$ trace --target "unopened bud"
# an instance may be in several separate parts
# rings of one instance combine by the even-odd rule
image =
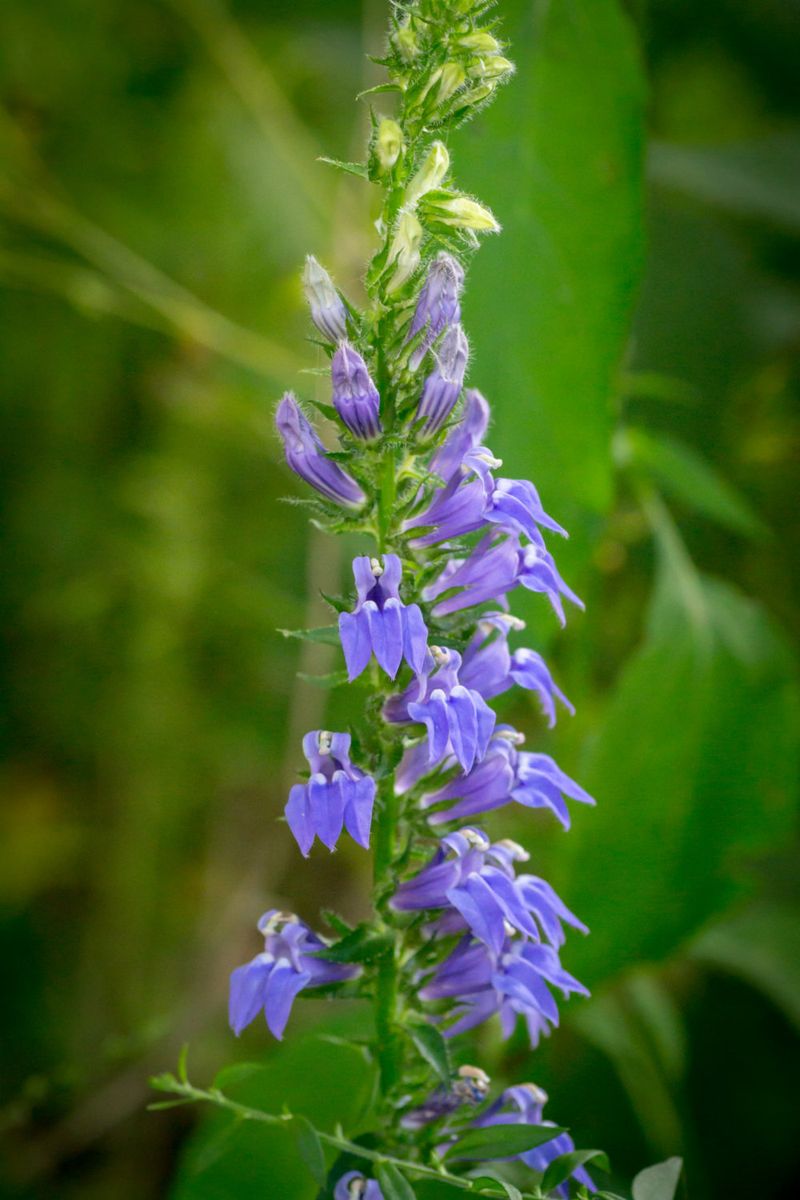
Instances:
[[[389,262],[395,264],[395,271],[388,285],[388,291],[398,290],[414,273],[420,264],[420,250],[423,234],[422,226],[414,213],[404,212],[400,218],[389,252]]]
[[[457,44],[464,49],[471,50],[481,54],[497,54],[502,46],[490,32],[480,31],[474,31],[459,38]]]
[[[375,143],[375,152],[379,165],[383,171],[389,171],[393,168],[404,149],[403,131],[397,122],[386,117],[380,122]]]
[[[459,98],[460,102],[464,107],[475,106],[481,104],[490,97],[491,97],[496,89],[497,84],[497,80],[492,80],[470,90],[462,94]]]
[[[441,194],[426,200],[426,214],[438,223],[456,228],[469,229],[481,232],[498,232],[500,227],[490,210],[477,202],[463,195]]]
[[[466,82],[466,73],[460,63],[449,62],[444,65],[437,74],[439,75],[439,85],[436,98],[438,103],[443,104]]]
[[[441,185],[449,169],[450,161],[448,150],[442,141],[434,141],[425,160],[410,182],[406,191],[405,199],[407,204],[413,205],[424,195]]]
[[[314,257],[309,255],[306,260],[303,276],[303,287],[313,322],[324,336],[331,342],[337,342],[346,336],[347,316],[345,306],[334,285],[329,274]]]
[[[419,51],[419,47],[416,35],[410,24],[403,24],[395,33],[393,37],[394,44],[401,57],[407,62],[411,62],[417,55]]]
[[[486,80],[496,80],[515,71],[515,64],[508,59],[499,55],[493,55],[488,57],[476,59],[470,70],[470,75]]]

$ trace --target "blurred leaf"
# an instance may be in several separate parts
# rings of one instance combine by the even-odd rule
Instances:
[[[796,905],[774,901],[764,901],[753,903],[711,925],[700,933],[687,950],[691,958],[713,968],[725,971],[745,981],[768,996],[796,1026],[800,1029],[800,914]]]
[[[423,1059],[430,1065],[444,1084],[449,1084],[451,1076],[451,1068],[449,1051],[447,1043],[439,1030],[423,1018],[409,1022],[408,1032]]]
[[[239,1064],[219,1074],[218,1086],[224,1081],[226,1094],[243,1104],[267,1112],[281,1112],[285,1107],[319,1129],[330,1133],[339,1122],[346,1132],[355,1132],[373,1097],[374,1073],[363,1050],[348,1043],[310,1037],[290,1042],[254,1071],[253,1064]],[[295,1139],[285,1127],[275,1129],[248,1122],[236,1123],[227,1115],[214,1113],[205,1118],[185,1147],[171,1196],[173,1200],[216,1200],[220,1196],[255,1195],[267,1179],[277,1195],[311,1199],[315,1193]],[[220,1130],[232,1125],[234,1130],[210,1163],[205,1148],[221,1136]],[[316,1170],[320,1161],[309,1141],[306,1128],[303,1150],[316,1158]]]
[[[650,505],[659,540],[660,565],[644,643],[623,671],[592,752],[585,784],[599,803],[576,824],[558,862],[560,890],[569,904],[592,926],[592,936],[567,947],[564,960],[591,986],[639,958],[662,959],[713,914],[725,908],[741,887],[732,876],[730,864],[778,843],[791,831],[800,739],[798,684],[792,653],[763,610],[728,585],[702,578],[692,567],[665,509]]]
[[[554,1159],[545,1170],[542,1182],[542,1189],[546,1192],[552,1191],[565,1181],[569,1179],[577,1168],[594,1161],[598,1169],[608,1172],[610,1168],[606,1154],[599,1150],[575,1150],[561,1155]]]
[[[279,629],[275,630],[286,638],[303,640],[315,643],[336,646],[340,646],[340,638],[337,626],[326,626],[309,629],[301,630]]]
[[[381,1163],[376,1167],[376,1176],[381,1188],[385,1200],[415,1200],[415,1194],[410,1184],[393,1164]]]
[[[344,173],[356,176],[362,179],[368,179],[368,171],[366,165],[362,163],[349,162],[345,162],[325,156],[321,156],[317,160],[331,166]]]
[[[508,32],[519,71],[512,88],[505,89],[481,123],[480,137],[468,142],[462,134],[455,162],[467,185],[489,203],[505,226],[504,235],[484,248],[473,266],[465,306],[476,358],[470,381],[486,390],[497,417],[490,444],[504,460],[507,474],[532,476],[546,505],[575,535],[564,560],[583,555],[575,519],[607,510],[613,493],[608,449],[612,430],[612,399],[641,261],[641,191],[644,88],[635,32],[617,0],[576,0],[569,4],[509,0]],[[483,296],[492,296],[490,318]]]
[[[378,933],[369,925],[362,924],[348,933],[339,941],[327,948],[320,955],[323,959],[343,963],[373,963],[394,946],[394,937],[390,932]]]
[[[665,1161],[647,1168],[640,1172],[633,1181],[633,1200],[673,1200],[682,1170],[682,1160],[676,1156]]]
[[[445,1157],[453,1160],[468,1159],[486,1159],[511,1157],[525,1152],[549,1141],[564,1131],[563,1127],[524,1124],[494,1125],[471,1130],[461,1136],[455,1144],[448,1148]]]
[[[746,499],[716,471],[714,467],[693,449],[668,435],[649,432],[641,428],[629,427],[620,431],[614,441],[619,464],[641,470],[667,494],[734,531],[752,537],[766,535],[765,527]]]
[[[324,1153],[317,1131],[307,1118],[300,1116],[295,1116],[292,1121],[292,1126],[300,1154],[312,1177],[321,1186],[325,1186],[327,1178],[327,1172]]]
[[[797,183],[800,173],[800,135],[792,131],[759,141],[720,146],[698,147],[660,143],[650,146],[649,175],[657,183],[680,191],[697,199],[736,214],[766,220],[792,233],[800,232],[800,194]]]

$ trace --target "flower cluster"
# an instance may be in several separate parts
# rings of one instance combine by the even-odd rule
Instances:
[[[362,310],[345,298],[316,258],[307,259],[303,281],[312,319],[330,361],[330,418],[339,432],[337,449],[328,448],[292,393],[283,396],[275,419],[289,468],[314,489],[317,524],[371,539],[370,550],[353,560],[354,593],[336,600],[338,637],[349,683],[364,690],[364,721],[350,732],[312,731],[302,741],[310,775],[290,790],[284,817],[303,855],[308,856],[316,838],[331,852],[344,832],[375,855],[374,920],[352,930],[337,919],[338,942],[321,938],[295,916],[269,911],[259,924],[266,950],[231,976],[230,1017],[237,1034],[263,1010],[270,1032],[281,1038],[294,1000],[303,989],[345,990],[374,1000],[381,1093],[381,1136],[390,1147],[404,1131],[427,1129],[419,1155],[450,1145],[468,1130],[508,1124],[543,1127],[544,1094],[533,1085],[512,1086],[490,1101],[490,1081],[478,1067],[463,1067],[436,1083],[411,1034],[422,1023],[447,1064],[451,1040],[496,1015],[507,1038],[522,1018],[533,1046],[559,1022],[558,998],[587,991],[560,963],[567,930],[588,931],[544,879],[525,870],[530,855],[509,839],[493,840],[472,821],[510,803],[548,810],[569,829],[569,800],[591,805],[592,798],[545,754],[523,750],[523,735],[498,720],[490,702],[516,686],[533,694],[549,726],[569,703],[538,651],[511,643],[525,626],[508,612],[509,598],[518,586],[544,595],[563,624],[565,603],[582,604],[560,575],[544,536],[566,532],[546,511],[533,483],[500,475],[502,464],[486,444],[491,409],[480,391],[465,386],[470,351],[460,317],[466,262],[481,233],[499,229],[492,213],[451,185],[449,152],[436,134],[458,124],[488,100],[512,68],[491,28],[479,23],[488,6],[479,0],[415,0],[398,7],[384,64],[403,99],[396,118],[376,119],[365,173],[385,191],[380,244],[366,275],[368,303]],[[333,1180],[336,1200],[381,1200],[380,1182],[349,1169]],[[559,1130],[516,1157],[538,1172],[574,1146]],[[590,1188],[591,1179],[577,1166],[573,1178]]]

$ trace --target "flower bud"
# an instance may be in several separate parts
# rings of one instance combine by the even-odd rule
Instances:
[[[306,260],[303,276],[303,288],[313,321],[321,333],[331,342],[337,342],[346,336],[347,316],[345,307],[328,273],[313,256],[309,255]]]
[[[380,122],[375,143],[375,155],[382,170],[387,173],[394,167],[404,148],[404,141],[403,132],[399,124],[394,120],[386,118]]]
[[[405,212],[401,215],[389,252],[389,263],[395,263],[395,271],[388,285],[388,291],[397,290],[413,275],[420,263],[420,249],[423,233],[422,225],[413,213]]]
[[[405,200],[407,205],[414,205],[424,195],[430,191],[439,187],[445,178],[450,165],[449,152],[442,141],[434,141],[425,160],[410,182],[406,190]]]
[[[500,51],[501,45],[493,35],[487,31],[478,30],[462,36],[456,41],[459,47],[481,54],[495,54]]]
[[[499,55],[493,55],[488,57],[476,59],[470,70],[470,75],[486,80],[498,79],[515,71],[515,64],[508,59]]]
[[[448,62],[436,73],[439,77],[439,85],[436,98],[439,104],[443,104],[462,86],[466,79],[466,73],[460,63]]]
[[[366,441],[375,440],[382,430],[379,417],[380,399],[363,358],[348,342],[342,341],[332,358],[331,369],[333,389],[332,400],[337,413],[354,437]]]
[[[417,56],[419,49],[416,35],[410,24],[404,24],[399,27],[394,34],[392,39],[397,50],[401,56],[406,62],[410,62]]]
[[[500,227],[490,210],[464,195],[440,193],[426,201],[426,213],[433,221],[456,228],[469,229],[481,232],[498,232]]]

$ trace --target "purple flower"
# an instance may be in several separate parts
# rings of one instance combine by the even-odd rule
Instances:
[[[558,1008],[547,984],[557,987],[566,998],[571,993],[589,994],[585,988],[562,968],[556,952],[550,945],[509,937],[499,954],[467,935],[436,970],[429,982],[420,989],[420,998],[427,1001],[451,998],[459,1002],[453,1014],[458,1019],[443,1032],[449,1038],[475,1027],[499,1013],[504,1036],[510,1036],[520,1015],[525,1018],[532,1046],[537,1046],[540,1037],[558,1025]]]
[[[487,701],[507,691],[515,684],[537,693],[544,713],[548,719],[548,725],[552,728],[557,720],[555,702],[557,698],[572,715],[575,711],[568,699],[555,684],[542,657],[533,650],[522,648],[511,653],[508,644],[509,631],[525,629],[524,622],[506,613],[486,613],[480,618],[474,635],[464,653],[460,678],[465,685],[477,689]]]
[[[371,441],[378,437],[382,429],[379,417],[380,398],[370,376],[364,359],[348,342],[342,341],[333,356],[331,367],[333,389],[332,400],[339,417],[355,437],[365,441]]]
[[[562,770],[549,755],[518,750],[522,737],[507,726],[499,726],[483,760],[469,771],[460,774],[435,791],[424,794],[421,803],[424,808],[432,808],[448,801],[457,801],[452,807],[437,810],[428,816],[432,825],[473,818],[514,801],[528,808],[549,808],[566,830],[572,821],[564,797],[594,806],[594,799]],[[403,780],[411,787],[414,781],[407,765]]]
[[[308,255],[303,275],[303,286],[306,298],[310,308],[312,320],[318,329],[329,342],[336,343],[346,337],[347,321],[347,314],[345,306],[328,273],[313,256]]]
[[[455,651],[432,646],[426,664],[424,681],[415,681],[402,694],[389,698],[384,706],[384,716],[387,721],[401,724],[418,722],[426,726],[428,737],[428,761],[432,765],[452,754],[465,771],[484,756],[497,718],[479,693],[462,685],[457,679],[462,657]]]
[[[282,439],[287,463],[292,470],[325,497],[345,507],[358,508],[365,502],[366,496],[355,480],[327,457],[323,444],[300,408],[292,392],[286,392],[276,410],[276,425]]]
[[[408,1129],[418,1129],[451,1114],[466,1105],[475,1106],[480,1104],[486,1099],[491,1082],[489,1076],[480,1068],[470,1065],[459,1066],[455,1079],[449,1088],[440,1087],[433,1091],[423,1104],[411,1110],[401,1118],[401,1126]]]
[[[481,446],[488,427],[490,413],[488,403],[477,389],[467,389],[460,420],[450,431],[442,444],[437,450],[430,463],[430,470],[446,482],[457,476],[466,455]]]
[[[317,957],[318,952],[327,948],[327,944],[295,915],[269,909],[259,920],[258,928],[265,938],[265,950],[248,963],[235,969],[230,977],[229,1020],[231,1027],[237,1036],[263,1010],[269,1030],[278,1040],[282,1038],[296,995],[305,988],[338,982],[352,978],[357,972],[356,968],[334,964]]]
[[[425,329],[425,334],[419,345],[411,352],[410,363],[412,370],[416,370],[433,342],[446,327],[458,323],[461,314],[459,300],[464,280],[464,272],[459,262],[447,252],[441,252],[430,265],[425,283],[420,291],[416,307],[407,336],[408,341]]]
[[[540,539],[539,525],[565,536],[567,532],[544,511],[538,493],[531,482],[503,478],[495,479],[491,471],[502,464],[486,447],[480,446],[472,449],[463,456],[459,469],[450,479],[445,488],[435,493],[432,502],[426,510],[405,522],[404,529],[427,528],[430,532],[415,540],[414,546],[427,546],[466,535],[493,523],[517,535],[524,535],[538,543]]]
[[[546,1126],[552,1123],[543,1119],[543,1108],[548,1099],[547,1093],[533,1084],[524,1084],[506,1089],[487,1110],[472,1122],[476,1128],[502,1124],[525,1124]],[[543,1173],[554,1159],[575,1149],[574,1140],[566,1133],[556,1134],[553,1139],[517,1156],[526,1166]],[[595,1189],[594,1182],[582,1166],[577,1166],[571,1177],[594,1193]],[[565,1183],[556,1188],[556,1194],[566,1199],[569,1195],[569,1186]]]
[[[332,851],[335,847],[344,826],[356,842],[365,848],[369,846],[371,820],[376,788],[375,781],[350,763],[350,734],[312,731],[303,738],[303,751],[312,771],[308,783],[293,785],[285,809],[286,820],[303,854],[307,857],[316,835]]]
[[[384,1200],[382,1191],[378,1183],[373,1180],[369,1180],[358,1171],[349,1171],[339,1179],[334,1190],[334,1200]]]
[[[424,590],[423,598],[430,601],[445,596],[433,609],[434,616],[443,616],[490,601],[496,602],[518,585],[546,595],[561,623],[565,624],[562,595],[583,610],[584,604],[562,579],[540,535],[536,531],[530,545],[522,547],[516,534],[500,538],[489,532],[478,542],[467,558],[451,560],[438,579]],[[445,595],[459,588],[458,595]]]
[[[382,560],[361,556],[352,560],[358,600],[354,613],[342,613],[339,617],[339,631],[350,682],[362,674],[373,652],[381,668],[393,679],[396,675],[403,657],[418,677],[423,673],[428,653],[426,629],[420,608],[415,604],[406,605],[398,598],[402,569],[399,557],[388,553]]]
[[[390,904],[397,910],[444,909],[443,915],[431,928],[433,932],[446,934],[460,932],[466,927],[498,954],[502,948],[510,929],[538,939],[538,928],[515,882],[513,860],[528,858],[522,848],[509,841],[492,846],[481,830],[467,829],[444,837],[430,862],[415,876],[398,887]]]
[[[431,437],[440,431],[450,415],[461,392],[469,354],[469,346],[461,326],[455,324],[446,331],[435,354],[436,364],[433,370],[425,379],[415,419],[421,420],[420,435],[425,438]]]

